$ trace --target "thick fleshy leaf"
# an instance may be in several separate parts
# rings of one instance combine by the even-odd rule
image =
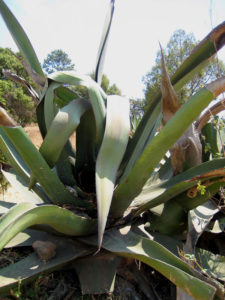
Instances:
[[[156,135],[145,149],[129,174],[117,188],[115,191],[112,203],[112,209],[111,211],[114,216],[121,216],[133,199],[135,197],[140,193],[142,188],[158,164],[165,154],[182,135],[185,131],[194,121],[206,106],[225,89],[225,79],[223,76],[221,79],[217,80],[210,84],[205,88],[202,89],[189,99],[170,120],[162,130]]]
[[[44,122],[46,127],[46,131],[43,136],[43,140],[44,139],[50,127],[52,122],[56,115],[59,110],[54,101],[58,101],[60,95],[60,100],[62,107],[67,105],[77,97],[73,92],[68,89],[64,87],[59,83],[51,82],[47,90],[45,97],[40,105],[39,105],[37,110],[39,116],[39,110],[42,104],[44,111],[40,112],[44,115]],[[68,140],[65,145],[64,149],[61,150],[61,155],[56,165],[57,173],[60,179],[65,185],[69,185],[74,186],[74,180],[70,164],[67,158],[70,154],[73,158],[75,155],[69,140]],[[59,91],[59,95],[54,96],[56,95],[56,90]],[[30,187],[34,182],[34,177],[31,182]]]
[[[22,284],[32,281],[37,277],[44,272],[49,273],[55,270],[59,269],[63,267],[70,266],[72,261],[76,260],[78,258],[85,256],[94,252],[94,249],[80,243],[76,241],[72,241],[62,237],[58,238],[49,235],[47,240],[53,242],[56,246],[56,256],[48,261],[41,261],[37,254],[33,253],[27,257],[23,259],[0,270],[0,286],[1,296],[8,295],[10,290],[18,284],[18,278]]]
[[[97,197],[98,219],[99,248],[101,245],[110,206],[113,194],[117,171],[121,162],[123,156],[128,142],[130,128],[129,111],[129,103],[128,99],[116,95],[107,97],[106,127],[101,147],[97,158],[96,167],[96,191]]]
[[[105,252],[101,251],[101,252],[94,256],[88,256],[84,258],[79,259],[74,262],[74,267],[78,275],[82,291],[82,294],[104,294],[108,293],[113,292],[117,268],[121,260],[121,258],[111,253],[105,251]]]
[[[61,86],[56,89],[55,89],[54,93],[57,98],[57,105],[58,103],[60,107],[62,107],[66,105],[71,101],[77,98],[77,94],[72,90],[64,86]]]
[[[11,34],[19,49],[23,54],[30,65],[34,73],[35,74],[30,74],[36,83],[37,83],[41,86],[44,86],[45,81],[44,74],[41,68],[39,61],[29,40],[23,29],[9,9],[3,1],[0,1],[0,12]]]
[[[149,265],[171,281],[177,286],[184,290],[188,294],[199,300],[206,299],[213,300],[216,292],[216,288],[209,284],[195,277],[188,265],[157,242],[140,236],[131,232],[129,227],[126,227],[119,230],[114,229],[105,233],[102,247],[107,250],[121,256],[127,257],[139,260]],[[97,244],[96,238],[82,239],[93,246]]]
[[[58,160],[61,153],[67,141],[72,134],[76,129],[80,122],[81,117],[86,110],[90,109],[90,105],[87,101],[78,99],[70,102],[69,104],[60,109],[53,120],[45,138],[39,150],[42,155],[45,159],[51,168],[55,165]]]
[[[59,179],[49,167],[47,163],[44,159],[40,153],[33,144],[25,132],[22,127],[17,127],[11,128],[1,126],[2,130],[7,136],[15,147],[22,158],[26,164],[30,169],[37,180],[40,184],[44,191],[48,196],[51,201],[56,204],[64,204],[64,203],[77,205],[78,206],[84,206],[88,205],[70,193],[60,181]],[[54,189],[51,187],[54,186]]]
[[[198,261],[201,266],[206,272],[208,275],[212,277],[225,282],[225,257],[217,254],[217,255],[210,252],[206,250],[202,249],[197,249],[196,253],[196,257]]]
[[[98,53],[96,70],[95,71],[95,81],[100,84],[101,84],[102,77],[102,73],[105,57],[106,50],[107,44],[108,39],[112,21],[113,17],[114,9],[114,4],[115,0],[111,0],[110,5],[108,11],[103,29],[102,37],[101,40]]]
[[[131,170],[142,153],[144,149],[152,139],[155,135],[160,125],[162,116],[161,115],[161,108],[160,103],[157,103],[152,105],[149,111],[149,116],[143,129],[139,134],[136,134],[136,131],[129,143],[123,160],[121,164],[121,169],[122,175],[119,181],[120,184],[129,174]],[[144,117],[142,118],[145,118],[145,114]]]
[[[9,180],[7,181],[12,181],[7,178],[7,174],[9,173],[12,174],[8,176],[13,180],[12,176],[16,177],[19,182],[22,182],[23,186],[27,186],[28,187],[30,179],[29,169],[19,154],[15,147],[1,128],[0,129],[0,147],[4,154],[7,158],[11,165],[13,169],[8,172],[5,171],[5,177]],[[43,190],[39,185],[36,185],[32,188],[35,192],[44,202],[49,203],[50,201],[46,194]],[[13,182],[9,182],[12,184],[13,186]]]
[[[70,158],[74,159],[75,160],[74,156],[74,152],[71,144],[69,140],[68,140],[64,148],[61,153],[57,162],[56,165],[57,174],[62,183],[67,186],[74,186],[76,183],[74,176],[73,167],[69,159]]]
[[[212,123],[208,123],[203,127],[201,132],[202,136],[203,152],[203,161],[205,161],[209,160],[211,153],[215,158],[219,151],[217,143],[217,137],[218,133],[215,127]]]
[[[58,232],[66,235],[75,236],[80,236],[90,234],[96,231],[97,224],[96,220],[79,216],[68,210],[57,206],[51,205],[46,205],[38,207],[32,204],[28,203],[23,203],[17,205],[9,210],[8,213],[1,218],[0,229],[0,250],[17,234],[27,228],[34,225],[41,224],[45,224],[50,226]]]
[[[9,210],[6,214],[1,217],[0,222],[0,235],[2,234],[5,229],[9,226],[14,223],[15,220],[26,212],[35,207],[36,207],[36,205],[32,203],[26,202],[28,203],[21,203],[14,206],[10,209]]]
[[[204,186],[205,184],[205,191],[207,191],[203,194],[198,190],[198,186],[196,186],[174,198],[174,200],[178,202],[185,210],[190,210],[195,208],[200,205],[201,205],[213,197],[221,188],[225,186],[225,182],[224,177],[220,178],[216,178],[216,179],[212,178],[209,182],[204,182],[203,180],[202,185]],[[184,202],[186,199],[186,203]]]
[[[45,94],[44,103],[44,114],[46,129],[48,130],[57,112],[57,110],[56,106],[54,102],[54,90],[61,86],[61,84],[60,83],[52,82],[49,86]]]
[[[93,81],[90,77],[86,76],[82,76],[77,73],[70,71],[65,71],[63,72],[57,72],[50,75],[49,78],[57,82],[65,84],[74,85],[81,85],[87,87],[89,94],[91,102],[92,107],[94,112],[96,122],[97,134],[97,141],[100,146],[100,144],[104,133],[105,117],[105,105],[104,101],[106,98],[106,96],[102,89],[98,86],[96,82]]]
[[[75,171],[75,175],[78,182],[80,186],[84,191],[89,192],[95,192],[95,174],[96,152],[96,128],[94,115],[92,110],[88,110],[90,111],[85,112],[81,119],[81,121],[76,131],[76,150]]]
[[[182,135],[170,149],[170,157],[174,175],[181,173],[184,169],[184,165],[189,168],[198,165],[202,162],[202,146],[200,141],[199,134],[196,130],[194,125],[192,123]],[[162,104],[162,113],[163,117],[162,121],[163,125],[167,124],[170,119],[174,116],[181,106],[181,102],[180,102],[176,93],[172,85],[168,74],[166,68],[164,58],[163,51],[161,50],[162,80],[161,78]]]
[[[173,177],[168,180],[157,181],[153,182],[149,181],[144,187],[143,190],[138,197],[135,198],[132,205],[139,206],[137,210],[138,214],[143,212],[156,206],[166,202],[175,197],[197,185],[198,181],[201,180],[204,182],[206,180],[212,180],[216,177],[220,177],[220,178],[224,176],[222,168],[224,167],[225,163],[225,159],[214,159],[216,160],[206,162],[198,166],[192,168],[178,175]],[[186,199],[185,206],[186,210],[189,207],[186,204],[188,202],[192,202],[190,197]],[[197,187],[195,196],[197,196]],[[182,206],[182,204],[184,199],[180,202]],[[217,168],[220,171],[216,172]],[[208,196],[207,192],[205,196]],[[204,203],[206,200],[204,197]],[[192,205],[189,203],[190,207]]]
[[[210,221],[213,217],[219,210],[212,202],[209,201],[199,206],[194,209],[189,211],[188,218],[188,232],[186,242],[184,246],[184,249],[185,253],[189,253],[191,254],[195,252],[195,247],[199,238],[201,235],[205,230]]]
[[[175,73],[171,78],[171,82],[176,92],[180,90],[186,83],[192,79],[194,75],[200,71],[210,60],[210,59],[214,57],[215,53],[224,46],[224,40],[223,38],[225,30],[225,22],[224,22],[212,30],[200,44],[195,47],[190,55],[181,65]],[[145,148],[151,140],[150,135],[153,125],[155,121],[152,123],[150,119],[155,115],[156,121],[158,117],[159,119],[160,109],[161,92],[159,90],[154,99],[149,103],[145,113],[130,143],[127,151],[125,167],[131,159],[131,166],[133,166]],[[134,153],[136,153],[136,157],[134,160]],[[130,173],[130,171],[126,173],[126,175]]]
[[[4,249],[7,248],[19,247],[32,246],[33,242],[34,242],[38,240],[45,241],[50,241],[52,236],[48,233],[44,231],[32,229],[27,229],[22,232],[18,233],[15,237],[10,240],[10,242],[6,245],[5,245]]]

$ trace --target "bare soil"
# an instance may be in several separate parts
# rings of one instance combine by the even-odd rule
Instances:
[[[42,144],[43,140],[38,127],[35,123],[31,123],[33,124],[30,124],[24,128],[25,131],[28,135],[32,141],[34,145],[38,148],[40,148],[41,144]]]

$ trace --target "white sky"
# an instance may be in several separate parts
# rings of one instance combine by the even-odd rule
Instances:
[[[225,0],[116,0],[114,18],[105,63],[104,72],[109,78],[111,83],[116,83],[124,95],[131,97],[143,97],[143,89],[142,78],[150,69],[154,63],[159,41],[164,48],[175,30],[183,29],[188,33],[193,32],[197,40],[201,40],[216,26],[225,20]],[[56,49],[61,49],[66,52],[75,64],[77,71],[87,74],[95,70],[96,57],[101,36],[102,28],[110,0],[4,0],[18,19],[31,41],[41,63],[48,53]],[[0,21],[0,47],[10,47],[13,51],[17,49],[1,19]],[[225,50],[219,56],[225,63]]]

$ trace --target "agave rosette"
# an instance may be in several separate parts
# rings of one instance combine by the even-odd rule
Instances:
[[[0,294],[7,294],[8,290],[16,284],[18,276],[24,282],[39,275],[44,267],[46,273],[72,262],[80,277],[83,293],[99,293],[112,290],[119,257],[129,257],[140,260],[154,268],[185,292],[196,299],[222,299],[222,290],[221,286],[203,275],[178,254],[176,246],[180,246],[179,236],[183,236],[191,228],[193,211],[198,208],[204,211],[209,200],[225,183],[223,170],[225,158],[213,159],[187,169],[174,176],[170,158],[163,164],[159,164],[166,154],[196,120],[200,114],[225,88],[225,78],[220,78],[200,90],[179,108],[158,134],[156,134],[162,117],[161,110],[161,92],[152,100],[133,136],[130,136],[129,100],[124,97],[106,94],[100,87],[105,50],[114,11],[114,1],[111,1],[98,56],[95,79],[71,71],[54,73],[45,77],[32,46],[23,30],[4,2],[0,1],[1,15],[24,57],[24,65],[37,87],[39,102],[36,109],[38,124],[44,141],[39,150],[35,147],[21,126],[17,125],[1,110],[1,120],[6,119],[7,123],[0,122],[0,147],[10,163],[11,170],[1,170],[7,179],[28,195],[25,202],[13,205],[0,201],[0,248],[29,245],[38,239],[53,241],[57,247],[57,255],[47,262],[41,262],[34,253],[17,263],[0,270]],[[223,36],[225,32],[224,22],[211,32],[193,51],[170,80],[164,68],[162,74],[164,91],[169,94],[179,90],[198,72],[223,45]],[[93,263],[89,274],[98,274],[104,282],[109,282],[103,287],[98,281],[89,283],[96,275],[82,276],[82,271],[90,267],[90,259]],[[84,86],[88,92],[88,99],[80,99],[69,86]],[[204,196],[197,192],[192,198],[188,193],[191,189],[195,190],[199,181],[207,183]],[[151,224],[147,232],[144,228],[143,218],[139,218],[146,210]],[[76,132],[76,145],[71,145],[69,137]],[[216,211],[216,209],[207,218],[207,225]],[[167,246],[167,235],[174,237]],[[88,255],[87,263],[78,259]],[[115,263],[113,269],[110,263],[112,258]],[[107,271],[101,274],[102,265]],[[156,230],[160,235],[153,235]],[[35,225],[35,229],[27,229]],[[137,218],[143,221],[137,223]],[[97,255],[91,256],[98,251]]]

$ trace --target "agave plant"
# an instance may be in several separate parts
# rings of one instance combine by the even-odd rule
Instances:
[[[27,85],[34,98],[38,101],[36,109],[38,124],[44,140],[39,150],[34,146],[22,127],[15,123],[1,107],[0,114],[0,146],[12,168],[1,171],[8,180],[23,192],[25,202],[15,203],[0,202],[0,250],[8,247],[29,246],[33,245],[35,252],[18,262],[0,270],[0,294],[5,295],[19,280],[23,284],[43,272],[48,272],[68,266],[76,269],[83,293],[105,293],[113,290],[114,281],[121,256],[138,260],[154,268],[178,287],[178,296],[182,291],[196,299],[223,299],[223,289],[219,281],[224,280],[224,271],[212,273],[214,265],[206,267],[203,263],[204,253],[196,247],[197,240],[219,208],[209,200],[225,185],[224,158],[217,158],[202,160],[199,132],[195,121],[212,100],[225,90],[225,77],[220,78],[201,89],[185,103],[181,106],[176,94],[215,54],[224,44],[225,22],[213,30],[193,51],[170,79],[167,73],[162,55],[162,89],[149,105],[134,134],[130,136],[129,100],[120,96],[106,95],[100,86],[105,49],[114,11],[114,1],[110,1],[110,6],[103,33],[94,80],[88,77],[71,71],[54,73],[46,78],[31,44],[25,33],[4,2],[0,0],[0,12],[7,26],[24,57],[23,64],[35,83],[36,90]],[[69,86],[85,86],[88,92],[88,99],[78,98]],[[213,253],[207,253],[217,264],[224,267],[224,257],[213,258]],[[69,137],[76,132],[76,146],[71,145]],[[160,122],[164,123],[158,133]],[[19,80],[14,73],[14,80]]]

